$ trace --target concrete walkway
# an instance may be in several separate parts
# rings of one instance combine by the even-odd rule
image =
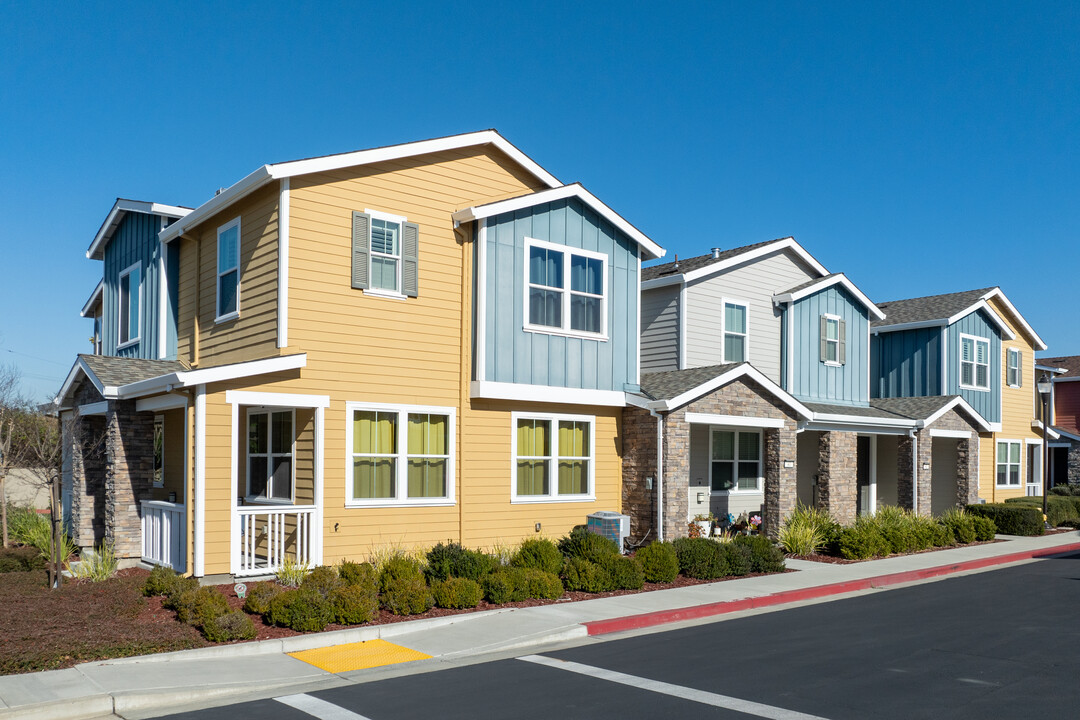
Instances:
[[[154,655],[82,664],[70,669],[0,677],[0,719],[29,718],[44,720],[77,720],[116,714],[127,717],[163,714],[187,704],[245,698],[258,691],[262,696],[287,694],[305,688],[340,686],[371,675],[372,669],[333,674],[290,656],[286,653],[382,638],[433,657],[413,663],[416,667],[474,656],[529,648],[586,637],[766,608],[782,608],[788,604],[917,582],[1080,550],[1080,532],[1070,532],[1035,538],[1000,536],[1001,542],[851,564],[833,564],[788,560],[793,572],[571,603],[492,611]]]

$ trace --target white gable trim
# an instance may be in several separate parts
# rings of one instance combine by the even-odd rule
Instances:
[[[969,417],[973,418],[977,426],[984,432],[992,432],[992,425],[985,420],[966,400],[959,396],[955,396],[948,402],[936,411],[926,418],[920,421],[920,427],[925,427],[933,423],[951,409],[958,408],[964,411]]]
[[[100,280],[82,308],[80,315],[84,318],[93,318],[92,310],[103,301],[103,280]]]
[[[793,302],[837,284],[841,285],[861,303],[869,312],[871,316],[879,320],[885,319],[886,315],[842,273],[821,279],[795,292],[791,292],[775,295],[773,297],[774,302]]]
[[[115,389],[117,398],[125,399],[178,388],[182,388],[304,368],[306,364],[306,354],[298,354],[187,371],[180,371],[121,386]]]
[[[979,301],[947,318],[941,318],[882,326],[873,327],[871,333],[876,334],[931,327],[938,327],[949,326],[966,316],[979,310],[984,310],[992,323],[999,329],[1005,339],[1012,340],[1016,338],[1015,334],[993,308],[983,298]]]
[[[117,199],[86,252],[86,257],[90,259],[102,259],[98,256],[107,243],[127,212],[137,212],[145,214],[154,214],[177,218],[182,218],[193,211],[187,208],[150,202]]]
[[[829,274],[826,268],[822,265],[792,237],[787,237],[748,251],[722,261],[716,262],[687,273],[680,273],[653,279],[642,282],[642,289],[646,289],[684,282],[689,282],[721,272],[733,267],[779,251],[790,250],[822,277]]]
[[[999,288],[995,288],[983,296],[983,301],[987,301],[991,298],[996,297],[1001,301],[1033,342],[1036,349],[1042,351],[1047,349],[1047,345],[1022,316]]]
[[[635,406],[658,411],[672,411],[700,397],[743,377],[748,377],[759,384],[777,399],[789,407],[806,420],[810,420],[814,413],[770,379],[748,363],[744,363],[721,374],[702,384],[668,400],[647,401],[643,406],[639,395],[626,393],[626,402]]]

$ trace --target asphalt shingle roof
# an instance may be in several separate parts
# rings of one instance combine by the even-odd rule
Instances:
[[[806,407],[816,414],[831,414],[858,417],[894,419],[906,420],[910,418],[884,409],[873,407],[841,405],[824,403],[804,402]]]
[[[787,238],[781,238],[721,251],[717,257],[709,254],[671,262],[642,268],[642,280],[649,280],[664,276],[685,273],[727,260],[755,249],[771,244],[780,242]]]
[[[1080,376],[1080,355],[1068,356],[1048,358],[1036,357],[1036,363],[1040,365],[1059,368],[1063,368],[1067,370],[1066,374],[1054,376],[1057,377],[1073,377]]]
[[[936,320],[948,318],[972,306],[983,296],[995,288],[991,287],[954,293],[876,303],[877,307],[886,314],[886,319],[872,322],[874,328],[913,322]]]
[[[780,293],[775,293],[778,295],[793,294],[803,289],[810,287],[828,280],[840,274],[841,273],[831,273],[819,278],[809,280]]]
[[[957,396],[929,396],[924,397],[878,398],[870,400],[871,406],[905,417],[913,419],[925,419],[942,408]]]
[[[186,363],[179,361],[169,361],[96,355],[80,354],[80,359],[84,361],[103,386],[120,386],[172,373],[190,369]]]
[[[653,400],[668,400],[674,398],[707,382],[721,374],[738,366],[743,363],[726,364],[672,371],[666,371],[642,374],[640,384],[643,394]]]

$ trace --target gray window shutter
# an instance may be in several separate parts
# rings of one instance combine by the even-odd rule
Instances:
[[[1021,388],[1023,385],[1022,369],[1023,367],[1023,356],[1022,351],[1017,351],[1017,385]]]
[[[419,229],[417,223],[404,223],[402,238],[402,292],[408,297],[418,297],[418,255],[419,243],[418,239]]]
[[[819,358],[821,362],[827,361],[827,319],[823,314],[820,318],[820,339]]]
[[[838,361],[841,365],[846,363],[846,320],[841,319],[838,324],[839,324],[838,334],[839,336],[838,351]]]
[[[369,288],[370,242],[370,217],[367,213],[353,212],[352,221],[352,288],[359,289],[365,289]]]

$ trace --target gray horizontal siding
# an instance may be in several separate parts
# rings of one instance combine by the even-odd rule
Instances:
[[[868,405],[869,352],[868,333],[869,324],[867,310],[838,284],[803,298],[793,304],[793,381],[792,394],[803,400],[852,405]],[[820,316],[824,314],[838,315],[846,322],[846,363],[839,366],[827,365],[820,360]]]
[[[643,372],[669,371],[679,369],[679,306],[680,286],[676,285],[658,288],[642,292],[641,329],[641,366]]]
[[[941,360],[940,349],[942,332],[940,328],[921,328],[912,330],[878,334],[871,337],[871,380],[872,396],[880,398],[936,396],[942,393],[941,380]]]

